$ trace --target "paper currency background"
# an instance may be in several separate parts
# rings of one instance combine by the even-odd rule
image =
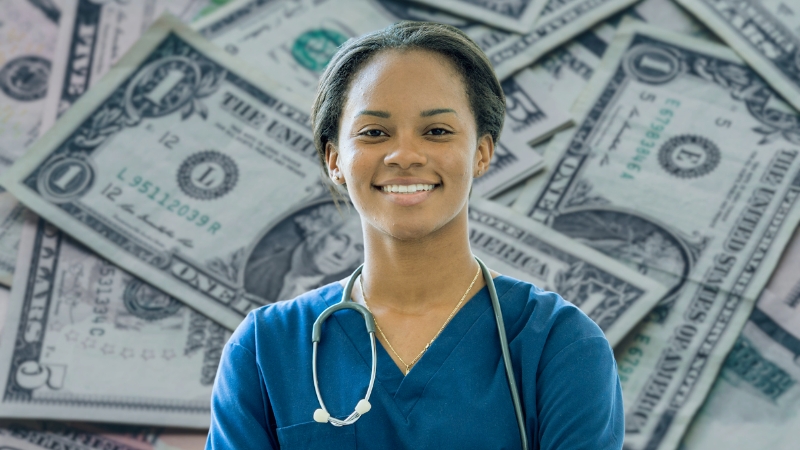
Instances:
[[[404,19],[435,21],[458,26],[481,46],[494,65],[507,97],[507,119],[491,170],[475,184],[470,214],[472,250],[498,271],[561,293],[599,324],[615,347],[626,411],[625,449],[795,449],[800,404],[800,111],[800,4],[792,0],[230,0],[0,0],[0,285],[0,446],[21,449],[66,448],[197,449],[204,447],[211,389],[223,344],[246,312],[344,277],[362,261],[360,224],[355,213],[337,210],[319,176],[308,117],[317,80],[336,48],[348,39]]]

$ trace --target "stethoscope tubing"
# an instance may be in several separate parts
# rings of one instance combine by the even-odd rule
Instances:
[[[524,415],[520,399],[513,368],[502,312],[495,286],[491,274],[486,266],[479,258],[475,257],[481,269],[488,288],[495,318],[498,329],[498,334],[508,382],[517,421],[520,433],[520,437],[523,450],[528,450],[528,446]]]
[[[343,292],[341,301],[325,309],[315,321],[312,331],[312,373],[315,392],[321,408],[314,412],[314,420],[320,422],[327,422],[339,427],[352,424],[370,409],[369,399],[371,395],[376,377],[377,360],[375,336],[375,321],[370,311],[366,308],[352,301],[351,296],[354,283],[363,270],[363,264],[352,273]],[[322,325],[327,318],[335,312],[342,309],[353,309],[359,312],[364,317],[367,329],[370,336],[372,359],[370,380],[365,397],[359,401],[353,413],[343,420],[334,418],[329,414],[322,398],[318,382],[317,353],[318,344],[321,340]],[[489,270],[479,258],[475,257],[479,265],[488,289],[497,326],[505,370],[520,433],[520,437],[523,450],[529,450],[523,409],[520,399],[512,364],[501,308],[492,276]]]

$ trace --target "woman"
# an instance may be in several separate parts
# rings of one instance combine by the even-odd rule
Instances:
[[[377,379],[370,401],[373,407],[353,425],[338,427],[314,421],[318,406],[311,370],[311,325],[325,308],[339,302],[346,279],[309,292],[290,301],[273,304],[250,313],[227,344],[214,387],[208,449],[283,448],[372,448],[507,449],[520,448],[521,439],[507,381],[492,306],[468,239],[468,200],[473,179],[487,172],[503,121],[505,98],[486,57],[471,40],[455,28],[439,24],[404,22],[347,42],[332,59],[321,79],[311,117],[318,151],[332,183],[345,187],[361,219],[364,238],[365,267],[353,291],[352,299],[371,310],[378,328]],[[579,310],[555,294],[495,272],[494,281],[499,297],[524,415],[524,427],[532,449],[621,449],[623,433],[622,400],[613,353],[599,328]],[[325,322],[317,361],[319,385],[330,415],[343,419],[364,395],[371,370],[370,341],[360,314],[344,309]]]

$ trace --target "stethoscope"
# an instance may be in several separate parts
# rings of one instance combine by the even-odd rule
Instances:
[[[314,413],[313,417],[316,422],[323,423],[327,422],[339,427],[354,424],[359,418],[370,410],[371,406],[369,399],[373,389],[376,376],[376,369],[377,359],[376,355],[375,320],[368,309],[351,300],[351,294],[354,285],[363,268],[362,264],[352,273],[344,290],[340,302],[325,309],[316,320],[313,326],[312,337],[312,372],[314,386],[320,406]],[[322,325],[329,316],[342,309],[352,309],[358,311],[365,319],[366,327],[370,337],[372,360],[370,381],[364,398],[359,400],[353,412],[343,420],[332,417],[328,411],[321,396],[317,374],[317,347],[321,339]],[[512,364],[499,301],[491,274],[483,262],[475,256],[479,265],[488,288],[496,321],[507,378],[518,424],[523,449],[528,450],[528,445],[523,412],[513,372]]]

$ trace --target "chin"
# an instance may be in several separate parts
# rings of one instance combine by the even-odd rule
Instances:
[[[389,224],[384,230],[385,233],[398,240],[403,241],[418,241],[423,240],[433,235],[442,228],[442,224],[404,224],[402,227],[397,224]]]

